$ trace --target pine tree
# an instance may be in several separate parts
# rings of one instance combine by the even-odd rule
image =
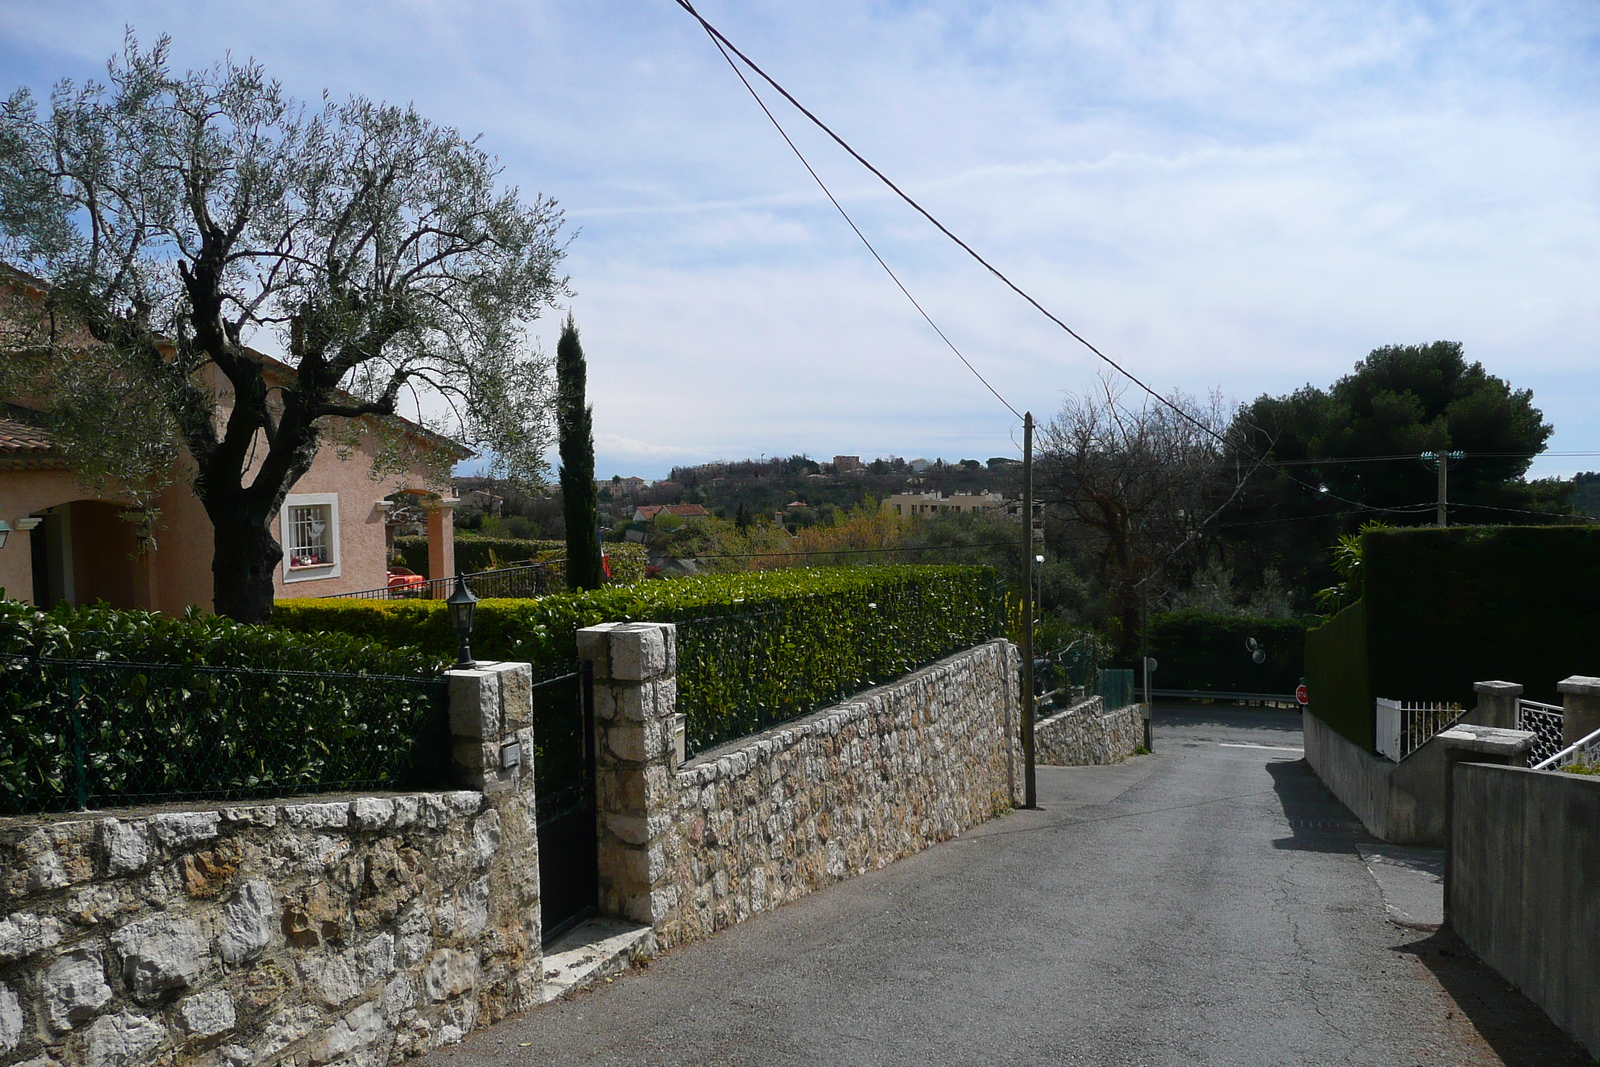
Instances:
[[[573,590],[598,588],[602,583],[602,567],[598,528],[597,493],[594,481],[594,455],[592,425],[592,407],[586,404],[586,364],[575,323],[569,312],[557,344],[557,416],[561,467],[560,472],[567,540],[567,585]]]

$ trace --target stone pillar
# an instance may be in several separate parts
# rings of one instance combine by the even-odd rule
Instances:
[[[456,497],[437,500],[428,506],[427,517],[428,577],[432,579],[450,578],[456,575],[454,550],[453,511],[460,501]]]
[[[1516,729],[1518,701],[1524,691],[1524,685],[1502,681],[1484,681],[1474,683],[1474,689],[1478,696],[1478,703],[1471,716],[1473,724],[1504,729]]]
[[[1470,762],[1526,767],[1534,739],[1532,732],[1476,725],[1459,724],[1436,735],[1444,753],[1444,890],[1443,905],[1445,922],[1449,924],[1451,913],[1451,875],[1453,843],[1454,798],[1453,771],[1459,763]]]
[[[447,671],[454,775],[459,786],[493,794],[514,788],[526,778],[526,788],[532,790],[531,665],[527,663],[480,661],[475,669]]]
[[[675,770],[676,666],[675,625],[654,623],[610,623],[578,630],[579,657],[593,664],[595,695],[599,911],[604,915],[656,926],[676,902],[675,892],[664,884],[666,871],[665,841],[676,808],[672,777]]]
[[[1600,729],[1600,678],[1584,676],[1571,676],[1557,684],[1557,689],[1563,696],[1564,717],[1563,732],[1563,747],[1571,746]]]

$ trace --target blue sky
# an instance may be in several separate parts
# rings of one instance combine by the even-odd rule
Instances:
[[[1376,345],[1448,339],[1534,397],[1556,429],[1552,450],[1600,450],[1600,114],[1600,8],[1590,0],[1539,3],[1263,2],[1174,4],[1139,0],[887,3],[704,0],[699,9],[909,191],[1078,330],[1157,386],[1242,399],[1333,381]],[[986,458],[1017,453],[1018,423],[959,364],[856,242],[691,20],[669,0],[498,3],[285,1],[228,7],[185,0],[121,2],[0,3],[0,87],[94,76],[129,25],[146,41],[170,33],[179,65],[206,66],[228,51],[259,60],[298,97],[351,94],[415,103],[425,115],[482,136],[513,184],[557,197],[575,234],[567,263],[590,366],[600,472],[660,477],[675,463],[793,452]],[[821,173],[933,317],[1014,405],[1046,418],[1097,374],[1097,364],[785,110],[778,112]],[[1599,457],[1543,459],[1534,473],[1600,469]],[[553,348],[554,317],[537,331]]]

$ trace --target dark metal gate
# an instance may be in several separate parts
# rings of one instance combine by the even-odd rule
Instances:
[[[596,912],[598,890],[595,782],[593,666],[585,661],[575,672],[534,684],[532,693],[535,742],[535,779],[543,935],[546,945]]]

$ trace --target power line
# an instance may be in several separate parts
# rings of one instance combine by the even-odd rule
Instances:
[[[1114,360],[1063,321],[970,246],[841,137],[698,12],[689,0],[674,1],[699,23],[792,150],[884,269],[968,368],[1016,416],[1016,409],[1004,399],[954,346],[900,282],[830,192],[729,55],[730,51],[817,127],[900,198],[1005,285],[1088,350],[1152,398],[1225,447],[1226,439]],[[1368,505],[1333,494],[1324,486],[1317,486],[1285,473],[1286,477],[1311,491],[1357,508],[1386,512],[1399,510]]]
[[[684,0],[679,0],[680,4],[700,21],[707,31],[714,45],[788,146],[863,244],[900,290],[944,342],[973,375],[1017,418],[1024,418],[973,365],[932,319],[875,249],[829,189],[724,48],[725,40]]]
[[[680,7],[696,19],[722,51],[724,46],[809,120],[899,197],[1010,289],[1108,365],[1179,416],[1220,441],[1215,431],[1201,423],[1100,350],[1044,306],[954,233],[855,149],[734,44],[694,8],[690,0],[676,0]]]

